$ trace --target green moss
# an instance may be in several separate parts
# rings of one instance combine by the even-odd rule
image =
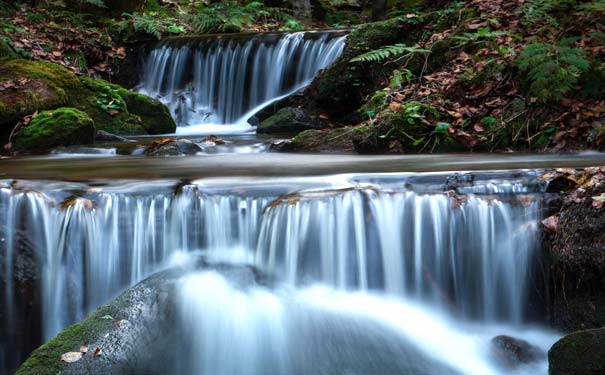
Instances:
[[[176,124],[165,106],[158,101],[141,94],[130,91],[118,85],[111,84],[105,81],[83,77],[81,79],[84,90],[75,100],[78,107],[90,114],[99,130],[104,130],[116,134],[134,135],[139,134],[159,134],[174,133],[176,129]],[[102,92],[112,97],[117,97],[125,103],[125,109],[118,114],[113,116],[101,107],[98,100]]]
[[[422,28],[416,20],[412,21],[400,18],[396,18],[385,21],[367,24],[359,26],[349,35],[345,49],[342,54],[337,60],[317,81],[317,102],[331,114],[340,114],[357,109],[361,105],[363,98],[378,89],[381,81],[387,77],[392,72],[392,68],[385,67],[383,62],[360,62],[352,63],[351,59],[362,54],[381,47],[411,40],[417,40]],[[409,70],[416,70],[413,63],[409,66]]]
[[[605,373],[605,341],[605,328],[575,332],[563,338],[553,345],[548,353],[549,363],[549,375],[570,374],[596,375]]]
[[[43,374],[56,375],[68,364],[60,360],[60,356],[66,352],[79,351],[80,346],[89,342],[93,342],[114,327],[114,323],[111,317],[117,315],[117,309],[110,305],[101,307],[82,322],[73,325],[67,328],[54,338],[34,351],[17,372],[17,375],[45,375]]]
[[[16,136],[14,142],[14,150],[19,152],[38,153],[45,152],[55,147],[81,144],[94,143],[95,129],[93,121],[86,113],[74,108],[61,108],[56,110],[42,112],[32,120],[30,124],[19,132]]]

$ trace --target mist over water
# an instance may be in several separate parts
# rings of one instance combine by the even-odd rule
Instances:
[[[43,338],[49,338],[148,275],[170,265],[170,259],[191,263],[187,255],[201,252],[208,261],[249,265],[275,282],[265,285],[244,285],[212,271],[185,276],[179,289],[179,312],[185,353],[174,373],[333,373],[345,368],[347,373],[504,373],[489,350],[489,339],[501,334],[517,335],[546,350],[558,335],[528,325],[534,324],[528,303],[534,288],[531,275],[539,250],[536,243],[541,191],[532,171],[511,176],[461,183],[455,192],[445,192],[449,175],[419,174],[343,175],[312,179],[246,180],[202,180],[175,188],[170,182],[93,187],[75,183],[11,183],[0,188],[0,219],[6,226],[5,273],[14,270],[19,240],[23,234],[34,241],[42,276],[40,280]],[[546,373],[544,360],[533,367],[515,369],[516,373]],[[11,303],[3,316],[10,317]],[[10,321],[2,324],[10,331]]]

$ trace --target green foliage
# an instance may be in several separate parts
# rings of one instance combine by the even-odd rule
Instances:
[[[163,17],[159,17],[159,12],[147,12],[143,13],[124,13],[123,15],[126,19],[121,22],[119,26],[120,32],[125,32],[132,26],[135,32],[144,32],[154,36],[159,39],[161,38],[163,34],[174,34],[176,35],[185,33],[185,27],[177,23],[175,19]]]
[[[599,13],[605,13],[605,0],[594,0],[594,1],[580,5],[579,9],[583,11]]]
[[[110,88],[108,88],[107,91],[100,94],[99,95],[96,100],[98,106],[108,113],[111,113],[112,110],[116,110],[121,112],[126,110],[126,105],[125,103],[119,94],[118,91]]]
[[[457,47],[463,47],[469,45],[469,44],[478,45],[495,39],[496,37],[506,35],[506,32],[500,31],[492,31],[491,28],[486,26],[478,29],[476,33],[465,33],[458,35],[453,36],[452,38],[458,41]]]
[[[208,6],[204,6],[200,8],[198,13],[189,20],[190,23],[195,32],[203,34],[220,33],[229,33],[245,31],[252,25],[257,25],[264,26],[269,23],[283,23],[285,30],[297,30],[303,28],[296,20],[291,17],[286,9],[271,7],[265,7],[262,2],[254,1],[242,6],[235,1],[223,1]]]
[[[374,117],[378,111],[382,109],[386,104],[386,100],[388,96],[387,91],[376,91],[372,97],[360,108],[360,112],[364,114],[370,118]]]
[[[574,40],[566,39],[558,45],[543,43],[534,43],[526,46],[521,52],[516,61],[517,66],[526,74],[525,83],[528,93],[543,103],[554,100],[560,100],[572,90],[582,74],[588,71],[590,67],[589,61],[585,58],[586,52],[580,48],[570,47]]]
[[[382,61],[390,57],[400,56],[405,54],[405,56],[420,53],[430,53],[430,50],[420,48],[416,46],[408,46],[402,43],[392,45],[386,46],[368,52],[360,55],[352,59],[351,58],[351,62],[367,62],[371,61],[373,62]]]
[[[538,23],[543,22],[547,23],[551,26],[557,27],[559,24],[557,20],[559,14],[569,13],[573,7],[577,5],[577,0],[526,0],[522,6],[518,9],[517,14],[522,16],[522,19],[525,24],[532,26]]]

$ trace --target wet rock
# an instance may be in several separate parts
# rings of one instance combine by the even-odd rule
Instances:
[[[553,326],[566,331],[570,331],[594,328],[599,328],[605,326],[605,217],[603,209],[594,207],[590,198],[581,200],[574,200],[564,203],[559,214],[556,230],[552,237],[549,253],[554,289],[554,294],[551,318]],[[605,187],[587,191],[586,196],[595,196],[605,192]]]
[[[548,352],[549,366],[549,375],[596,375],[605,373],[605,328],[575,332],[560,339]]]
[[[185,268],[172,269],[155,274],[126,291],[111,303],[101,307],[84,320],[67,328],[50,341],[35,350],[18,370],[17,375],[42,374],[156,374],[173,373],[184,353],[177,349],[183,342],[182,332],[176,331],[178,314],[177,310],[178,282],[186,272],[209,267],[228,278],[232,282],[243,287],[255,284],[260,274],[252,267],[221,264],[209,264],[202,261],[198,265]],[[73,362],[62,361],[61,356],[66,353],[82,353],[81,358]]]
[[[95,141],[100,142],[126,142],[130,141],[128,139],[108,132],[102,130],[98,130],[95,136]]]
[[[269,151],[274,152],[286,152],[291,151],[292,143],[292,141],[288,139],[289,140],[279,140],[272,142],[269,146]]]
[[[201,147],[195,143],[187,139],[176,139],[166,138],[154,142],[147,147],[144,154],[151,156],[175,156],[194,155],[197,153],[202,151]]]
[[[288,151],[305,152],[316,152],[343,153],[354,152],[354,145],[353,140],[355,133],[355,129],[351,127],[345,127],[331,130],[311,130],[303,131],[293,138],[289,147]]]
[[[275,114],[261,122],[257,129],[257,133],[261,134],[274,133],[293,133],[311,129],[322,129],[327,127],[327,123],[318,116],[312,117],[304,110],[297,108],[287,107],[281,109]]]
[[[545,356],[545,353],[541,352],[540,349],[532,345],[526,341],[509,336],[501,335],[493,338],[491,341],[492,350],[500,362],[507,367],[515,367],[521,364],[531,363],[539,360]]]
[[[51,111],[44,111],[32,119],[30,123],[19,131],[14,138],[11,150],[18,153],[38,154],[45,153],[54,148],[62,146],[69,146],[81,144],[90,144],[94,142],[96,132],[93,120],[85,113],[75,108],[61,108]]]

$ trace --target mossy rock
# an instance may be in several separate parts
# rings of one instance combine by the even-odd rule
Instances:
[[[597,329],[578,331],[564,337],[554,344],[548,353],[549,363],[549,375],[596,375],[605,373],[605,328]]]
[[[58,374],[107,373],[108,369],[113,373],[135,373],[122,368],[120,360],[135,362],[146,354],[145,345],[161,341],[161,337],[167,335],[160,327],[162,320],[171,315],[169,311],[175,303],[170,297],[175,294],[174,283],[183,271],[168,270],[154,275],[126,291],[110,304],[100,307],[83,321],[68,327],[51,340],[34,351],[17,371],[17,375],[54,375]],[[82,345],[88,345],[88,350],[79,361],[71,363],[64,362],[60,359],[62,354],[69,352],[79,352]],[[93,357],[97,347],[102,351],[102,355]],[[89,368],[100,365],[102,369]],[[131,353],[128,351],[138,351],[142,353]],[[113,363],[113,369],[107,365]]]
[[[17,152],[31,153],[33,154],[46,152],[55,147],[72,145],[93,143],[96,131],[93,120],[86,113],[74,108],[60,108],[55,110],[41,112],[39,115],[32,119],[31,123],[17,134],[14,140],[13,150]]]
[[[80,77],[84,91],[75,98],[75,105],[91,115],[99,129],[115,134],[128,135],[151,134],[161,134],[174,133],[176,129],[176,124],[165,105],[156,100],[141,94],[130,91],[118,85],[112,84],[103,80]],[[121,111],[112,115],[110,111],[103,109],[99,103],[104,93],[106,98],[111,98],[115,101],[121,101],[124,105]]]
[[[62,66],[50,63],[18,59],[16,60],[0,60],[0,85],[4,84],[5,88],[0,93],[0,137],[7,137],[11,130],[23,117],[38,111],[54,109],[61,107],[73,107],[87,113],[94,121],[97,129],[116,134],[128,135],[173,133],[176,129],[176,125],[168,110],[163,104],[156,100],[104,81],[85,77],[80,78]],[[114,97],[121,105],[118,111],[111,111],[108,105]]]
[[[271,133],[275,134],[282,133],[293,133],[311,129],[321,129],[327,127],[317,115],[313,118],[305,111],[301,109],[288,107],[279,110],[278,112],[261,122],[257,129],[257,133],[262,134],[266,134]]]
[[[363,98],[377,90],[384,79],[392,72],[392,68],[385,67],[384,61],[376,62],[351,62],[352,59],[362,54],[387,45],[406,42],[414,42],[419,39],[419,35],[422,30],[422,23],[416,19],[410,20],[398,18],[385,21],[365,24],[354,29],[348,37],[345,48],[341,56],[322,74],[312,83],[315,99],[319,105],[329,113],[338,116],[355,110],[360,107]],[[420,69],[422,65],[412,62],[407,69],[414,70]]]
[[[67,105],[69,101],[69,94],[77,89],[80,85],[76,76],[66,69],[56,64],[18,59],[14,60],[3,60],[0,64],[0,84],[4,84],[9,87],[0,92],[0,132],[5,134],[11,130],[13,126],[25,116],[40,110],[52,109]]]

